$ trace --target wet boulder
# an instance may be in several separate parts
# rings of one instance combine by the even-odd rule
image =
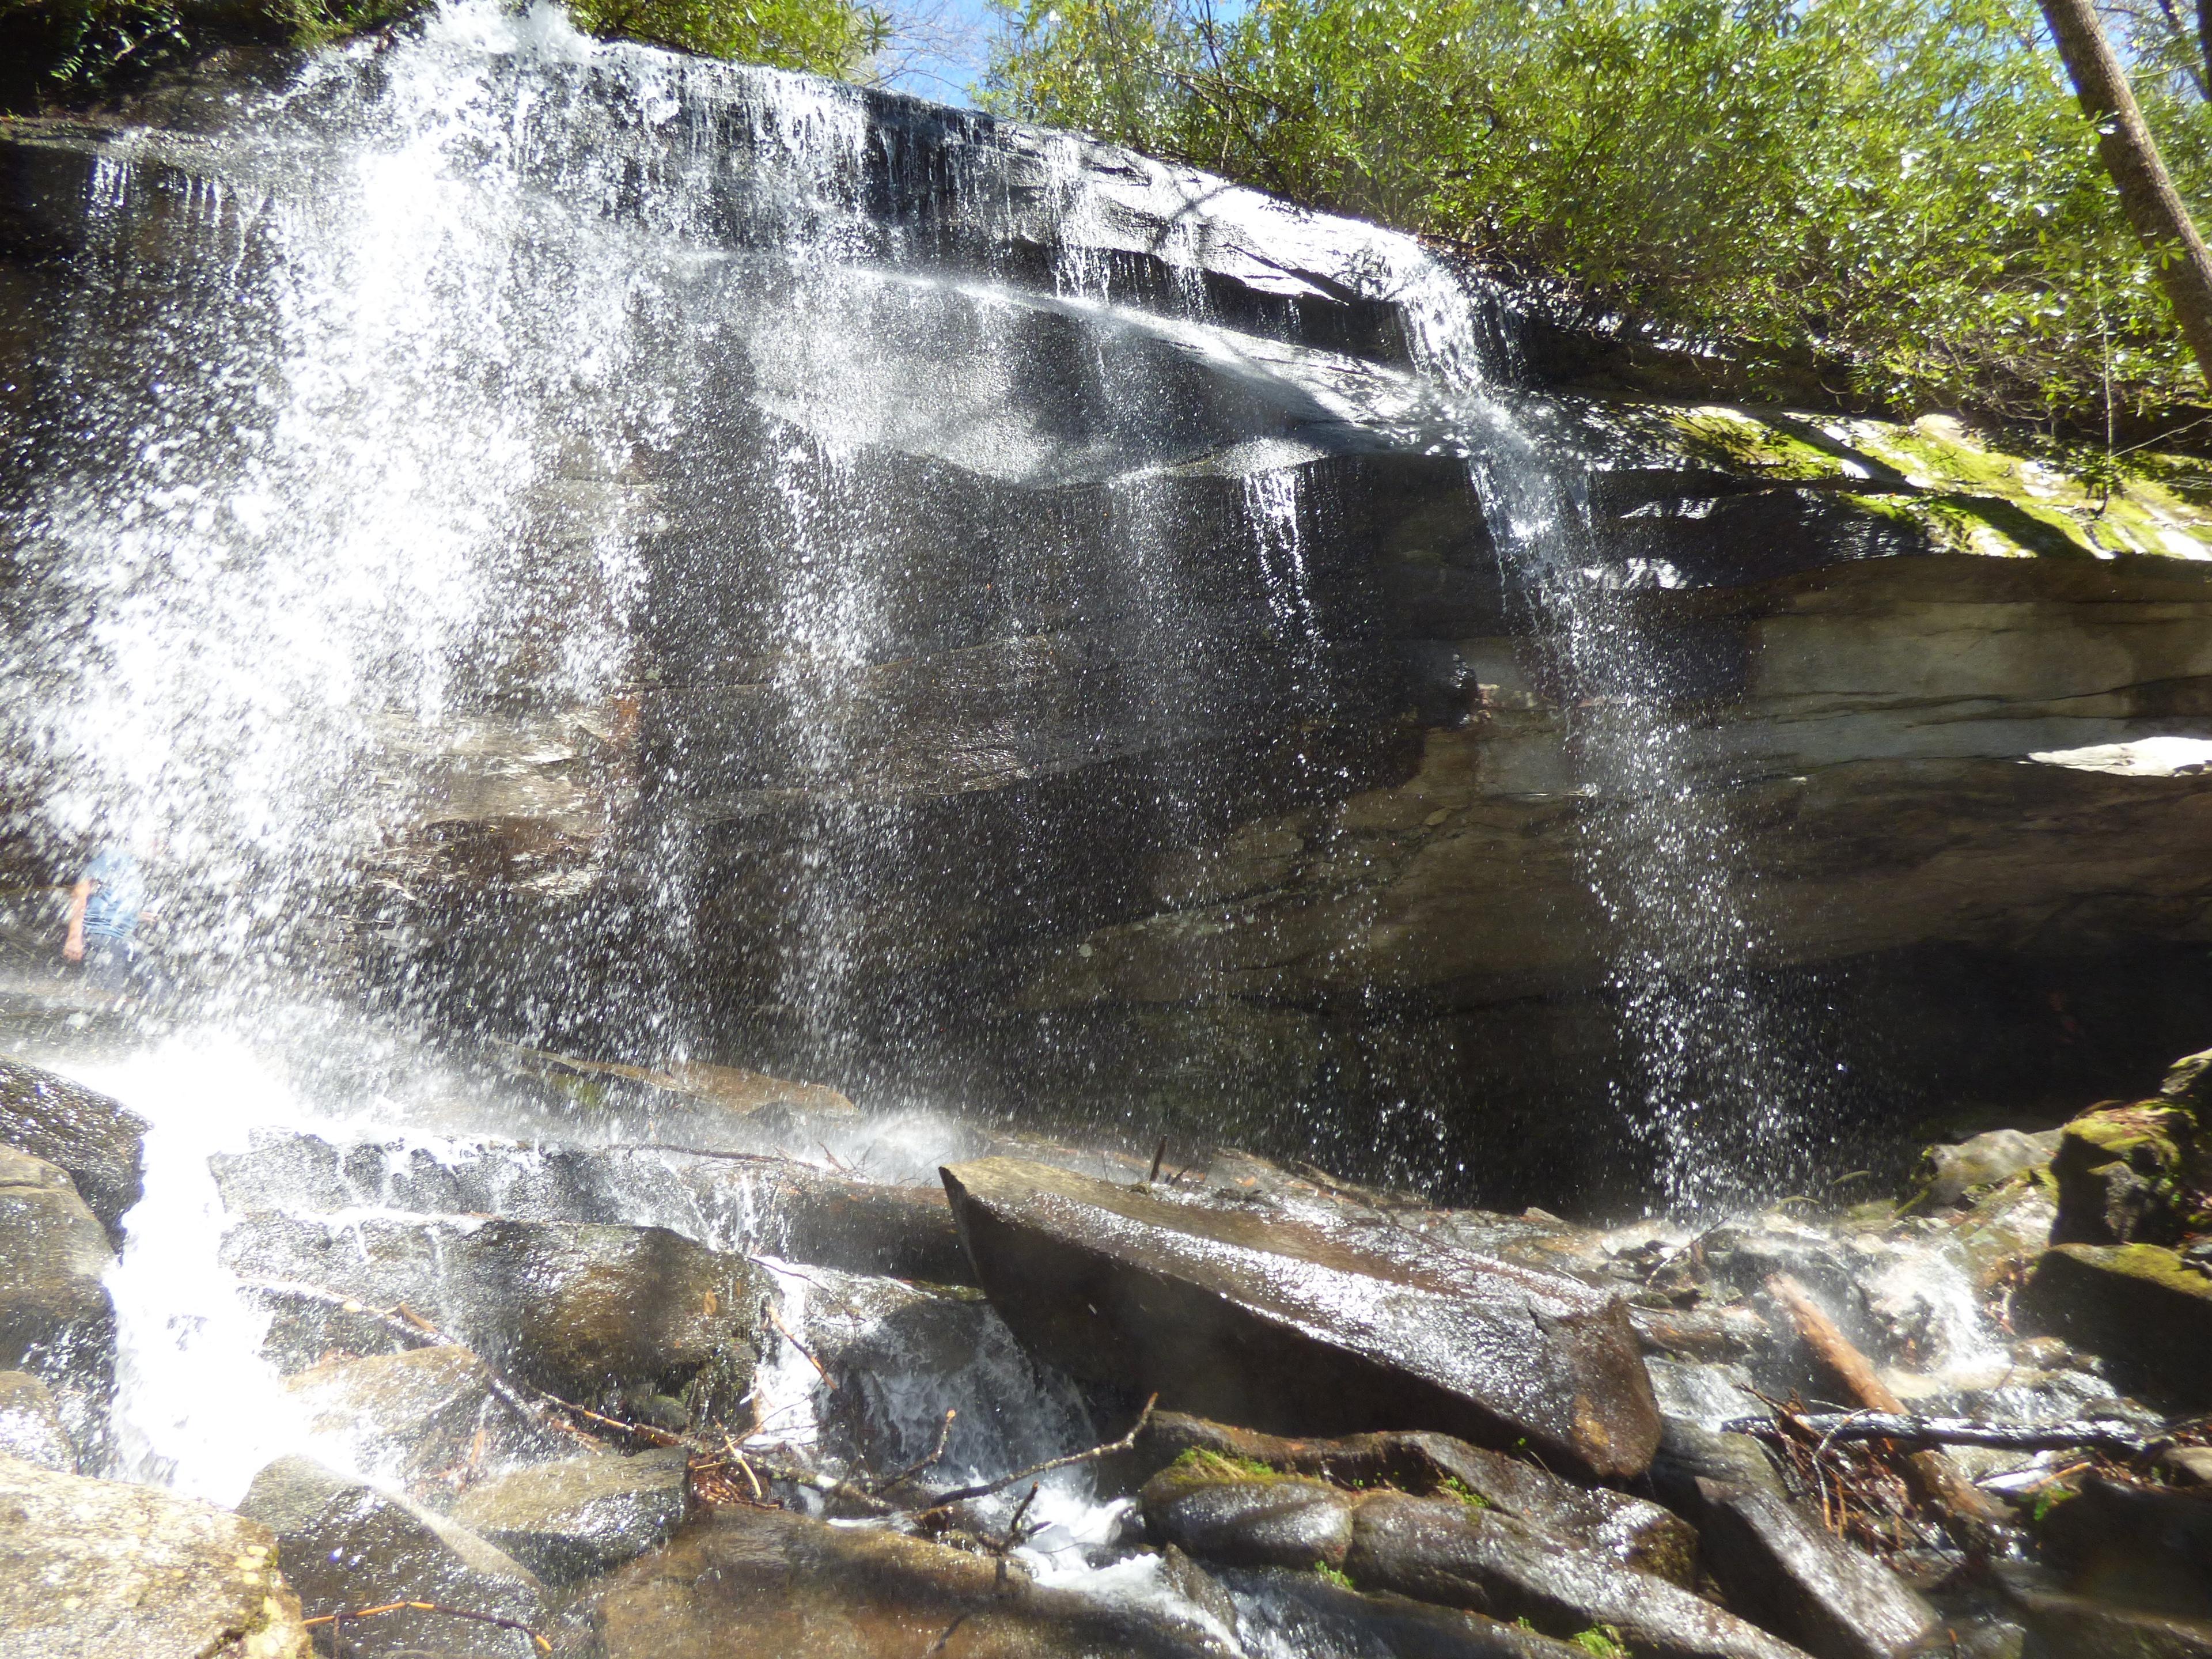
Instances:
[[[2125,1379],[2185,1404],[2212,1403],[2212,1277],[2188,1264],[2176,1250],[2139,1243],[2112,1247],[2063,1243],[2046,1251],[2013,1303],[2014,1322],[2021,1332],[2050,1334],[2106,1358]]]
[[[0,1453],[55,1472],[74,1474],[77,1472],[77,1454],[54,1395],[43,1379],[22,1371],[0,1372]]]
[[[222,1261],[249,1284],[302,1285],[379,1310],[404,1307],[494,1366],[570,1398],[605,1399],[627,1392],[704,1394],[693,1408],[730,1408],[749,1385],[763,1279],[751,1264],[663,1229],[446,1217],[375,1217],[342,1223],[262,1212],[250,1216],[224,1238]],[[281,1319],[270,1335],[280,1358],[297,1364],[320,1352],[325,1334],[307,1302],[298,1322]]]
[[[2158,1095],[2197,1112],[2212,1111],[2212,1049],[2208,1049],[2179,1058],[2171,1065],[2159,1085]]]
[[[2085,1112],[2066,1124],[2051,1170],[2057,1189],[2057,1212],[2050,1237],[2053,1243],[2115,1244],[2138,1242],[2172,1243],[2201,1217],[2208,1173],[2193,1113],[2171,1101],[2150,1100],[2131,1103],[2110,1103]]]
[[[276,1541],[267,1528],[229,1512],[146,1487],[81,1478],[0,1454],[0,1630],[8,1632],[7,1652],[29,1659],[149,1659],[173,1655],[203,1659],[309,1659],[311,1650],[299,1598],[279,1573]]]
[[[2033,1134],[2006,1127],[1982,1133],[1960,1143],[1929,1146],[1923,1156],[1923,1180],[1928,1200],[1937,1206],[1957,1205],[1976,1194],[2050,1164],[2057,1152],[2062,1131],[2046,1131]]]
[[[0,1368],[32,1371],[81,1402],[103,1400],[112,1383],[114,1359],[114,1315],[102,1277],[113,1257],[106,1232],[61,1168],[21,1152],[0,1148]]]
[[[1771,1490],[1699,1482],[1705,1564],[1727,1595],[1730,1608],[1795,1642],[1818,1659],[1897,1659],[1914,1650],[1936,1622],[1935,1611],[1884,1565],[1845,1544]]]
[[[143,1141],[149,1125],[119,1103],[42,1069],[12,1060],[0,1059],[0,1145],[46,1161],[67,1171],[82,1200],[114,1241],[119,1242],[121,1216],[137,1202],[143,1190]]]
[[[1318,1565],[1340,1566],[1352,1542],[1353,1504],[1348,1495],[1326,1482],[1282,1475],[1257,1464],[1235,1462],[1217,1455],[1194,1450],[1152,1478],[1139,1497],[1148,1531],[1157,1541],[1174,1545],[1201,1559],[1234,1565],[1310,1569]]]
[[[1452,1500],[1383,1493],[1366,1498],[1356,1510],[1353,1543],[1343,1566],[1353,1583],[1512,1620],[1525,1618],[1540,1632],[1565,1638],[1609,1625],[1638,1659],[1796,1659],[1801,1650],[1673,1583],[1638,1571],[1510,1516]]]
[[[285,1571],[310,1618],[394,1601],[427,1601],[542,1628],[544,1585],[520,1564],[482,1539],[405,1498],[297,1456],[286,1456],[259,1472],[239,1507],[240,1514],[274,1534]],[[455,1650],[482,1659],[532,1659],[534,1645],[524,1633],[458,1620],[440,1612],[406,1609],[363,1621],[348,1629],[349,1652],[362,1656]]]
[[[738,1631],[745,1651],[827,1659],[1231,1659],[1237,1651],[1228,1632],[1195,1606],[1187,1619],[1134,1596],[1108,1602],[1032,1583],[1020,1566],[884,1530],[840,1528],[787,1511],[739,1510],[709,1511],[686,1523],[665,1547],[617,1570],[589,1594],[588,1615],[605,1659],[726,1659]]]
[[[1042,1358],[1083,1378],[1158,1395],[1168,1407],[1289,1435],[1428,1428],[1485,1444],[1527,1444],[1552,1466],[1601,1478],[1632,1479],[1646,1468],[1659,1436],[1659,1416],[1624,1305],[1580,1281],[1405,1237],[1395,1243],[1333,1229],[1322,1219],[1284,1220],[1222,1202],[1177,1200],[1012,1159],[988,1159],[945,1169],[943,1176],[962,1237],[984,1290],[1017,1336]]]
[[[683,1519],[688,1502],[688,1454],[677,1447],[628,1455],[590,1454],[523,1468],[479,1483],[465,1492],[451,1510],[453,1518],[550,1583],[569,1583],[619,1565],[659,1544]]]
[[[1440,1607],[1386,1591],[1358,1591],[1315,1574],[1274,1571],[1228,1574],[1227,1582],[1239,1599],[1240,1626],[1261,1638],[1255,1651],[1307,1654],[1388,1654],[1393,1659],[1588,1659],[1592,1650],[1466,1610]]]
[[[2014,1593],[2027,1632],[2020,1659],[2212,1659],[2212,1620],[2191,1619],[2134,1608],[2085,1596],[2038,1590]]]
[[[1704,1480],[1784,1496],[1786,1490],[1772,1462],[1759,1442],[1748,1435],[1725,1432],[1695,1419],[1669,1417],[1649,1475],[1654,1488],[1667,1503],[1695,1514],[1704,1503],[1698,1484]]]
[[[2106,1601],[2185,1617],[2212,1620],[2212,1491],[2147,1485],[2094,1474],[2083,1480],[2075,1494],[2049,1507],[2038,1526],[2044,1561],[2063,1574],[2071,1590]]]
[[[1693,1575],[1698,1537],[1688,1523],[1656,1504],[1610,1488],[1581,1486],[1517,1458],[1434,1433],[1408,1431],[1311,1440],[1269,1436],[1177,1413],[1155,1413],[1131,1457],[1136,1474],[1149,1476],[1193,1454],[1285,1474],[1312,1476],[1349,1488],[1387,1486],[1424,1495],[1446,1489],[1613,1556],[1626,1565],[1686,1583]]]
[[[485,1455],[511,1455],[540,1444],[544,1433],[496,1397],[489,1368],[470,1351],[456,1345],[442,1344],[386,1354],[327,1358],[287,1379],[286,1387],[302,1409],[313,1433],[348,1444],[354,1467],[404,1480],[429,1476]]]

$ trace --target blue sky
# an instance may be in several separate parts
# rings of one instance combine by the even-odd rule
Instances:
[[[981,81],[988,59],[988,41],[997,22],[986,0],[895,0],[890,9],[899,25],[902,38],[892,48],[897,70],[888,81],[894,88],[940,101],[964,105],[973,102],[966,88]]]

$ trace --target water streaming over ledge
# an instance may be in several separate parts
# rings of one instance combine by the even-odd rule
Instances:
[[[974,879],[912,800],[1008,789],[1013,872],[975,890],[990,926],[1050,915],[1068,838],[1018,805],[1117,744],[1144,762],[1106,826],[1164,827],[1201,844],[1218,805],[1190,773],[1196,714],[1254,734],[1255,760],[1292,802],[1347,787],[1328,719],[1364,684],[1346,642],[1342,575],[1316,563],[1318,378],[1278,340],[1222,326],[1200,252],[1253,206],[1212,186],[1136,264],[1111,257],[1116,209],[1074,139],[1044,137],[1042,188],[981,144],[908,200],[882,201],[860,94],[819,82],[585,41],[554,13],[458,0],[396,43],[327,53],[198,140],[125,140],[98,162],[89,284],[56,320],[50,392],[69,428],[22,497],[25,614],[0,662],[7,764],[41,781],[45,832],[67,848],[143,821],[166,832],[172,954],[188,968],[189,1030],[83,1077],[147,1110],[149,1182],[114,1281],[124,1348],[115,1467],[226,1502],[277,1450],[348,1455],[289,1416],[216,1251],[224,1220],[208,1159],[251,1151],[258,1131],[343,1133],[447,1164],[529,1160],[538,1139],[615,1133],[602,1123],[539,1121],[470,1080],[471,1122],[431,1085],[391,1086],[392,1035],[344,994],[365,957],[386,950],[392,1032],[439,1013],[437,960],[407,957],[378,895],[417,879],[398,830],[477,794],[589,781],[558,848],[503,852],[532,895],[598,894],[498,1006],[506,1032],[621,1031],[631,1052],[678,1062],[715,1028],[671,1000],[735,894],[777,921],[740,945],[752,989],[723,1016],[776,1036],[827,1071],[945,1020],[927,948],[896,963],[903,896]],[[1639,1066],[1618,1102],[1625,1126],[1658,1149],[1665,1199],[1682,1206],[1729,1195],[1784,1168],[1805,1102],[1785,1094],[1758,1006],[1733,970],[1755,945],[1733,836],[1698,743],[1584,540],[1573,467],[1548,458],[1485,388],[1482,318],[1468,292],[1410,243],[1376,235],[1367,297],[1395,311],[1415,373],[1332,357],[1326,374],[1409,451],[1462,452],[1576,718],[1587,877],[1624,941],[1614,985]],[[1079,682],[1096,694],[1050,732],[1006,722],[923,763],[884,736],[909,714],[898,678],[937,631],[999,630],[1038,657],[1075,650],[1039,617],[1098,618]],[[954,1461],[984,1471],[1082,1439],[1079,1413],[1004,1350],[889,1406],[902,1436],[926,1437],[953,1389],[980,1437]],[[886,1115],[841,1152],[911,1180],[964,1143],[956,1119]],[[930,560],[961,536],[988,548],[988,617],[932,612]],[[646,1182],[623,1217],[773,1255],[751,1218],[672,1204]],[[1038,1556],[1072,1572],[1111,1522],[1071,1475]],[[470,759],[517,709],[556,712],[524,732],[569,774],[485,775]],[[737,688],[738,725],[638,735],[640,701]],[[721,855],[714,836],[784,814],[805,823],[788,860]],[[781,1285],[790,1319],[818,1334],[844,1316],[803,1276]],[[804,1427],[820,1413],[803,1368],[784,1364],[769,1393]],[[582,974],[580,939],[615,942],[620,973]],[[1255,642],[1242,659],[1218,651],[1222,615]],[[316,1050],[384,1054],[356,1066],[301,1064]]]

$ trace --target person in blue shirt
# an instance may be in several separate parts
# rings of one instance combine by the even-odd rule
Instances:
[[[63,956],[70,962],[84,963],[86,981],[99,990],[119,993],[133,988],[134,981],[148,981],[151,975],[134,937],[141,922],[152,920],[142,852],[150,857],[155,850],[151,837],[137,837],[131,846],[106,845],[94,853],[71,892]]]

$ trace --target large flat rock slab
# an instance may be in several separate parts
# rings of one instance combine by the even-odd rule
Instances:
[[[220,1509],[150,1489],[60,1474],[0,1453],[0,1627],[9,1659],[309,1659],[311,1649],[299,1599],[279,1574],[276,1540],[267,1528]]]
[[[988,1159],[948,1168],[942,1173],[961,1233],[986,1292],[1015,1334],[1038,1356],[1081,1377],[1158,1395],[1170,1408],[1290,1436],[1430,1429],[1488,1445],[1528,1444],[1551,1466],[1603,1479],[1632,1479],[1648,1466],[1659,1441],[1661,1419],[1626,1311],[1618,1300],[1572,1279],[1413,1240],[1391,1254],[1314,1224],[1164,1197],[1014,1159]]]

